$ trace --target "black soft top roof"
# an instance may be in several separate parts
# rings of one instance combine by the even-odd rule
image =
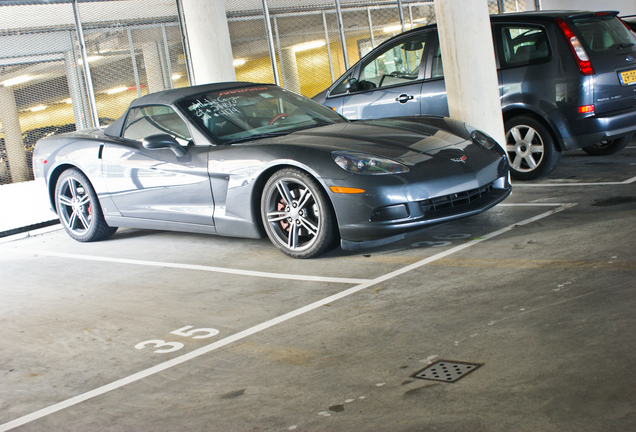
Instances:
[[[183,99],[195,95],[215,91],[230,89],[250,87],[264,84],[253,83],[249,82],[221,82],[168,90],[152,93],[133,100],[126,111],[126,113],[132,108],[147,105],[171,105]],[[126,116],[124,113],[120,118],[104,129],[104,133],[109,136],[120,137],[121,133]]]

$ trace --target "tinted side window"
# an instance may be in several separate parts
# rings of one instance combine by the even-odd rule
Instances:
[[[158,134],[168,134],[173,136],[181,145],[186,146],[191,139],[189,131],[186,124],[172,108],[168,106],[155,105],[133,108],[128,114],[124,131],[124,137],[136,140],[142,140],[148,136]]]
[[[432,64],[432,68],[431,77],[434,78],[439,78],[444,76],[442,58],[440,43],[438,38],[433,54]]]
[[[330,93],[331,96],[343,94],[345,93],[347,89],[347,85],[350,81],[352,77],[352,71],[348,76],[341,81]]]
[[[413,35],[408,39],[390,45],[379,53],[372,57],[363,64],[358,83],[358,90],[366,90],[400,84],[406,83],[418,79],[420,67],[428,33]]]
[[[549,57],[550,53],[547,35],[544,29],[536,27],[508,26],[501,27],[501,38],[503,53],[502,66],[522,66],[541,62]]]

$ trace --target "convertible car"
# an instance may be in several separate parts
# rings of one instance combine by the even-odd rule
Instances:
[[[508,176],[509,163],[502,148],[489,136],[461,122],[439,117],[349,121],[327,107],[273,85],[231,82],[162,91],[133,100],[125,114],[105,129],[86,130],[44,138],[37,143],[34,155],[34,175],[46,183],[51,205],[69,236],[83,242],[106,239],[120,227],[181,231],[253,238],[268,237],[284,254],[296,258],[313,258],[339,245],[348,250],[388,243],[429,225],[484,212],[506,198],[511,192]]]

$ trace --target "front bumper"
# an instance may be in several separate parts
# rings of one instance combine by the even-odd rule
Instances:
[[[482,213],[503,201],[511,194],[511,186],[506,177],[501,177],[494,182],[484,186],[457,193],[426,200],[412,201],[387,207],[400,209],[401,204],[406,210],[406,218],[403,210],[391,210],[383,213],[385,218],[395,215],[398,219],[381,221],[377,216],[373,221],[373,215],[379,215],[377,208],[372,213],[372,218],[368,221],[340,226],[341,245],[344,250],[352,250],[377,246],[400,240],[411,234],[429,226]]]

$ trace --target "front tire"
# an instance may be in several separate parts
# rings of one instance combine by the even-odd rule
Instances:
[[[104,239],[115,233],[118,227],[110,227],[106,222],[96,194],[88,178],[79,170],[74,167],[63,172],[56,183],[55,194],[55,201],[59,219],[69,236],[80,242],[90,242]]]
[[[561,153],[557,148],[550,132],[542,123],[531,117],[525,116],[518,116],[507,121],[505,125],[506,135],[506,149],[509,159],[511,177],[520,180],[533,180],[549,174],[557,165],[561,157]]]
[[[300,170],[292,168],[287,168],[276,171],[265,184],[261,199],[261,213],[264,226],[267,234],[272,243],[283,253],[293,258],[303,259],[316,257],[324,253],[331,248],[334,243],[336,236],[335,218],[328,197],[318,183],[308,174]]]

